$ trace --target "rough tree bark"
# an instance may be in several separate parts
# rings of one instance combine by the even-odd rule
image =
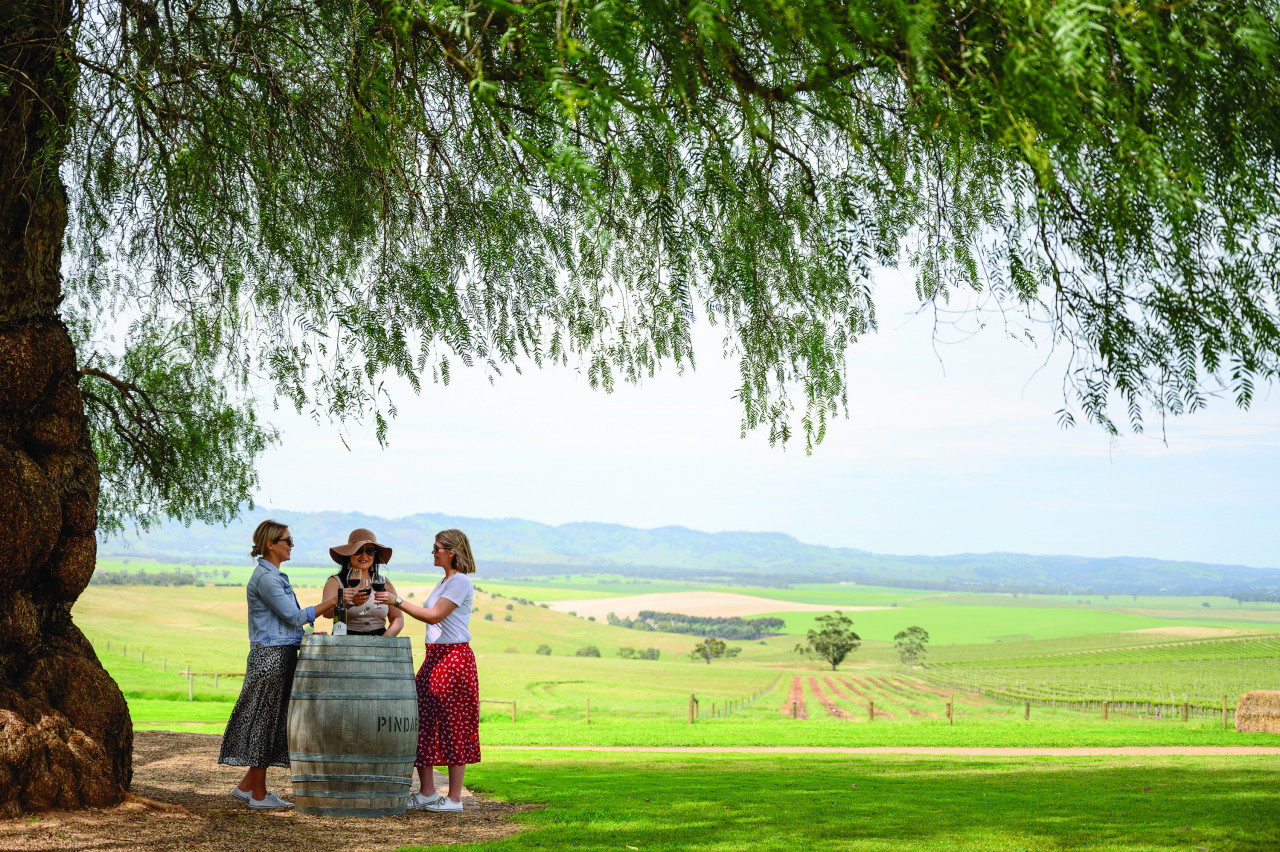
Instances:
[[[67,219],[67,196],[58,172],[73,80],[68,63],[56,59],[68,43],[70,0],[0,2],[0,59],[22,83],[0,93],[0,531],[8,551],[0,564],[0,816],[13,816],[25,810],[108,805],[122,800],[131,778],[132,723],[122,693],[102,667],[90,643],[71,621],[71,608],[95,569],[98,474],[80,393],[73,344],[59,316],[62,242]]]

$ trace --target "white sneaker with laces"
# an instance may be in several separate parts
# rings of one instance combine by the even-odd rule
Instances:
[[[460,801],[455,801],[447,797],[441,797],[441,798],[424,806],[424,809],[437,812],[461,812],[463,807]]]
[[[248,802],[249,809],[282,809],[293,808],[294,804],[283,800],[275,792],[268,792],[262,800],[250,798]]]
[[[242,801],[247,802],[251,799],[251,792],[242,790],[241,790],[237,784],[231,791],[232,796]]]
[[[420,792],[414,792],[409,797],[406,804],[406,809],[411,810],[423,809],[428,805],[442,798],[438,792],[434,792],[428,795]]]

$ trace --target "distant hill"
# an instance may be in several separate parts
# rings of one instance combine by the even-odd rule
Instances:
[[[306,513],[262,509],[227,527],[170,523],[137,539],[110,539],[100,542],[100,555],[146,557],[183,564],[236,563],[248,560],[252,531],[261,518],[274,517],[289,524],[297,543],[294,560],[301,564],[328,564],[327,547],[345,542],[350,529],[367,526],[394,549],[393,561],[400,570],[430,567],[430,550],[436,531],[452,527],[465,530],[473,542],[481,571],[491,577],[602,571],[627,575],[671,578],[674,571],[690,579],[781,585],[799,582],[840,581],[975,591],[1016,591],[1107,594],[1162,594],[1266,596],[1280,594],[1280,569],[1170,561],[1132,557],[1095,558],[998,553],[939,556],[899,556],[806,544],[782,533],[702,532],[678,526],[649,529],[585,522],[555,526],[518,519],[486,519],[424,513],[396,519],[341,512]]]

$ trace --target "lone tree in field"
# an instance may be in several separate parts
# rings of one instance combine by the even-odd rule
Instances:
[[[895,635],[894,640],[901,662],[909,667],[914,667],[915,663],[924,657],[929,637],[928,632],[919,626],[911,626]]]
[[[712,660],[726,655],[727,651],[726,643],[720,639],[712,637],[706,637],[703,641],[697,644],[689,654],[692,659],[702,659],[709,665]]]
[[[94,567],[95,532],[166,519],[220,521],[235,515],[255,491],[254,459],[277,435],[257,414],[258,402],[369,420],[382,439],[394,410],[383,379],[447,381],[459,363],[495,373],[536,365],[580,363],[593,387],[693,365],[691,323],[714,322],[741,377],[742,426],[786,442],[798,424],[810,448],[848,401],[844,353],[876,325],[871,270],[899,264],[912,270],[921,303],[966,306],[978,293],[1010,330],[1072,351],[1063,422],[1079,413],[1113,432],[1116,408],[1131,425],[1201,407],[1216,393],[1243,405],[1277,373],[1280,340],[1274,272],[1280,120],[1275,3],[1256,0],[1115,6],[1000,0],[905,2],[611,0],[549,3],[419,0],[10,0],[0,5],[0,520],[8,542],[0,635],[0,812],[119,802],[131,778],[131,726],[124,699],[69,616]]]
[[[834,672],[842,661],[860,645],[860,638],[853,630],[853,621],[839,611],[832,614],[816,617],[819,630],[810,629],[807,633],[806,642],[795,646],[796,653],[816,656],[826,661]]]

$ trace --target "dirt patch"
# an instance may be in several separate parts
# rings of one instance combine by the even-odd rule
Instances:
[[[441,844],[479,842],[503,838],[530,828],[508,820],[515,813],[532,810],[534,806],[497,802],[464,794],[462,814],[440,814],[415,810],[402,816],[366,820],[309,816],[290,811],[253,812],[228,794],[243,774],[243,770],[216,764],[221,737],[211,735],[141,731],[134,734],[134,775],[131,799],[115,807],[72,812],[50,811],[0,821],[0,849],[16,852],[59,852],[65,850],[142,850],[161,852],[238,852],[248,849],[269,849],[273,852],[312,852],[317,846],[329,848],[340,838],[342,847],[353,851],[394,849],[407,844]],[[268,769],[268,786],[289,798],[292,792],[287,769]]]
[[[816,677],[810,676],[808,680],[811,691],[827,712],[839,719],[847,719],[851,718],[851,714],[839,707],[827,697],[819,685]]]
[[[807,707],[804,700],[802,682],[800,676],[794,676],[792,682],[789,694],[780,709],[780,713],[785,717],[803,720],[807,720]]]
[[[869,685],[860,680],[851,680],[843,678],[839,678],[840,682],[845,686],[848,691],[868,702],[869,707],[873,708],[874,716],[889,719],[895,718],[893,714],[880,708],[874,707],[874,697],[862,689],[872,689]]]
[[[593,616],[599,621],[604,621],[610,611],[621,618],[634,618],[641,611],[665,612],[704,617],[740,617],[779,612],[820,612],[829,613],[837,609],[846,612],[881,609],[886,607],[870,607],[817,605],[782,601],[735,593],[698,591],[692,592],[658,593],[579,600],[549,601],[550,608],[562,612],[574,612],[581,617]]]

